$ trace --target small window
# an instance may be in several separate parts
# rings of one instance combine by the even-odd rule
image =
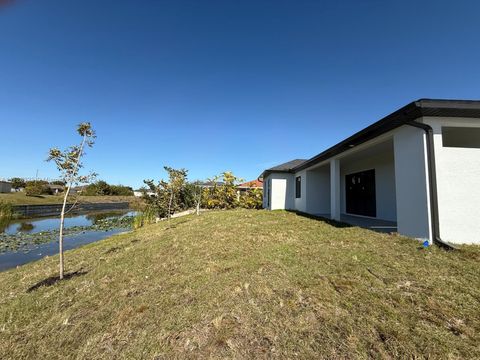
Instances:
[[[442,127],[442,138],[444,147],[474,148],[480,148],[480,128],[454,127]]]
[[[301,176],[297,176],[296,178],[295,187],[296,198],[301,198]]]

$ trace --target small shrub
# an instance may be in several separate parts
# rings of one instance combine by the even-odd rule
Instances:
[[[151,206],[147,206],[143,212],[135,216],[133,220],[133,228],[136,229],[143,227],[145,225],[154,223],[156,219],[156,213],[155,208]]]

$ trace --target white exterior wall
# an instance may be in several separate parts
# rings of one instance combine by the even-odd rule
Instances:
[[[348,158],[340,160],[341,169],[340,174],[341,184],[340,188],[341,198],[341,212],[346,214],[345,176],[365,170],[375,169],[375,174],[376,218],[386,220],[397,221],[396,208],[395,179],[395,169],[393,152],[383,152],[354,161],[349,162]]]
[[[375,169],[376,183],[377,218],[388,220],[397,221],[399,233],[412,237],[432,240],[430,206],[425,132],[421,129],[406,125],[392,131],[388,136],[393,137],[393,154],[389,151],[358,159],[348,160],[350,152],[338,159],[340,166],[340,196],[341,211],[345,214],[345,175],[369,169]],[[463,127],[480,127],[480,119],[440,118],[432,118],[416,119],[429,124],[434,130],[434,134],[440,231],[441,238],[445,241],[453,243],[473,243],[480,244],[480,222],[477,217],[480,212],[480,148],[455,148],[443,147],[442,134],[442,126]],[[264,206],[266,207],[266,190],[272,186],[270,209],[294,209],[314,214],[330,213],[331,209],[331,164],[327,164],[321,171],[320,168],[302,171],[296,174],[282,173],[272,173],[266,179],[264,189]],[[295,176],[302,176],[302,197],[295,200]]]
[[[310,179],[307,179],[307,172],[304,170],[294,174],[293,179],[294,183],[293,186],[293,190],[294,208],[295,210],[303,212],[307,212],[307,188],[307,184]],[[296,198],[296,188],[295,190],[296,182],[296,177],[297,177],[300,176],[301,178],[301,196],[300,198]],[[309,194],[308,194],[309,197],[311,195]]]
[[[294,204],[293,200],[294,194],[293,190],[294,184],[294,179],[293,174],[285,173],[270,173],[266,178],[264,182],[264,207],[270,210],[287,209],[294,209]],[[270,205],[268,208],[266,205],[266,201],[267,191],[271,186],[271,194]]]
[[[306,212],[312,214],[329,214],[331,209],[330,208],[330,167],[327,165],[307,172],[306,194],[309,194],[306,198]]]
[[[431,235],[427,170],[426,153],[426,137],[423,130],[409,126],[403,126],[395,131],[394,136],[395,179],[396,181],[396,208],[398,232],[405,235],[417,238],[431,239]]]
[[[12,186],[10,182],[8,182],[0,181],[0,193],[9,193],[11,192]]]
[[[480,127],[480,119],[440,118],[423,118],[423,121],[431,126],[434,132],[434,143],[436,166],[440,232],[440,236],[442,240],[453,243],[473,243],[480,244],[480,148],[465,148],[443,147],[442,134],[442,126],[461,127]]]

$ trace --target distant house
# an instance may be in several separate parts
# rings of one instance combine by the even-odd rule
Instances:
[[[225,184],[222,182],[218,182],[209,181],[205,182],[201,182],[195,183],[197,185],[201,187],[202,188],[212,188],[216,186],[222,186]]]
[[[134,190],[133,193],[135,197],[143,197],[144,193],[145,194],[150,197],[152,197],[156,195],[155,192],[148,190],[148,191],[144,189],[136,189],[138,190]]]
[[[10,193],[12,190],[12,183],[7,181],[0,181],[0,193]]]
[[[71,188],[70,193],[73,194],[80,194],[85,190],[88,185],[82,185],[78,186]]]
[[[238,185],[237,188],[240,192],[243,192],[252,189],[263,189],[263,181],[257,179],[255,180],[249,181]]]
[[[47,184],[48,188],[52,191],[53,195],[54,193],[55,195],[64,191],[64,187],[63,185],[51,184]]]
[[[372,228],[386,227],[408,236],[439,243],[480,243],[480,223],[478,219],[480,204],[480,101],[444,100],[421,99],[407,105],[330,148],[307,160],[295,160],[264,170],[264,207],[268,209],[289,209],[355,224],[370,222]],[[334,119],[328,124],[333,126]]]

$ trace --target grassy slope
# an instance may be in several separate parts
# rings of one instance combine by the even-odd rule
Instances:
[[[63,199],[62,195],[52,195],[30,196],[26,196],[24,192],[19,192],[15,193],[0,193],[0,201],[6,202],[10,203],[14,205],[26,205],[49,204],[57,204],[62,203]],[[106,202],[104,203],[117,202],[126,202],[134,201],[136,197],[130,196],[80,196],[80,202],[87,203],[99,203]]]
[[[130,234],[122,235],[68,252],[66,256],[68,271],[84,270],[86,274],[28,293],[26,289],[56,272],[57,256],[0,274],[0,358],[71,358],[88,359],[111,358],[220,358],[227,357],[334,358],[412,356],[480,358],[480,249],[472,247],[456,252],[446,252],[437,248],[422,250],[417,242],[400,237],[378,234],[358,228],[336,228],[325,223],[284,212],[231,211],[206,213],[199,217],[190,216],[150,226]]]

